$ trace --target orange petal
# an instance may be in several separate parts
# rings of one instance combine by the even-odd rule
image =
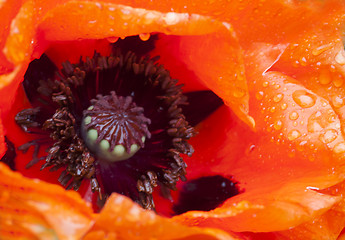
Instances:
[[[79,239],[87,230],[92,225],[93,214],[91,209],[80,197],[76,192],[70,191],[66,192],[62,187],[50,184],[33,179],[29,179],[22,177],[19,173],[15,173],[9,170],[9,168],[0,162],[0,173],[2,177],[0,185],[0,235],[8,239],[37,239],[33,236],[43,239],[57,238],[62,239]]]
[[[222,22],[217,21],[207,16],[203,16],[195,14],[181,13],[164,13],[156,11],[130,7],[113,3],[101,2],[78,1],[44,2],[45,3],[28,1],[21,6],[17,15],[11,22],[9,31],[3,47],[3,51],[6,58],[2,61],[8,61],[16,65],[14,71],[5,75],[0,75],[0,89],[3,89],[0,94],[0,103],[5,114],[8,111],[18,85],[22,79],[26,68],[30,60],[41,55],[52,44],[56,41],[88,39],[100,39],[110,37],[120,37],[157,32],[168,34],[181,35],[196,35],[212,33],[225,28]]]
[[[235,180],[239,182],[240,187],[245,192],[230,199],[219,208],[210,212],[191,212],[175,217],[174,219],[185,224],[217,227],[229,231],[275,231],[289,228],[310,220],[324,213],[341,199],[324,194],[320,194],[312,190],[307,190],[307,186],[315,186],[317,182],[321,187],[327,179],[327,171],[318,178],[319,172],[314,168],[309,167],[310,171],[304,171],[308,167],[290,161],[304,161],[308,163],[309,159],[297,157],[292,159],[288,158],[289,149],[272,143],[266,138],[261,138],[262,133],[253,133],[224,109],[218,111],[201,125],[200,138],[214,139],[211,135],[217,135],[214,141],[210,141],[201,145],[195,145],[197,155],[186,163],[195,171],[190,172],[189,177],[193,178],[205,175],[214,175],[218,174],[227,176],[233,175]],[[333,184],[337,179],[336,175],[334,180],[331,174],[328,184]],[[212,124],[213,132],[205,130]],[[201,148],[206,148],[202,155]],[[205,150],[211,150],[210,154]],[[270,149],[275,149],[274,153]]]
[[[101,212],[97,218],[94,225],[83,239],[141,239],[221,239],[234,239],[226,233],[217,229],[193,227],[188,227],[174,222],[169,219],[158,216],[154,212],[145,210],[127,198],[118,194],[112,194]]]
[[[242,50],[233,31],[229,25],[221,31],[211,34],[199,36],[187,36],[177,37],[163,36],[157,41],[157,45],[153,53],[165,55],[161,61],[167,68],[177,68],[175,63],[177,61],[182,65],[189,70],[186,76],[179,75],[179,79],[186,83],[190,84],[190,78],[194,78],[190,75],[190,71],[194,73],[198,81],[221,97],[225,102],[235,113],[239,117],[250,126],[254,127],[255,123],[248,113],[249,109],[248,105],[249,97],[246,77],[245,76]],[[202,89],[202,87],[197,88]]]
[[[233,175],[235,180],[239,182],[239,186],[244,189],[243,193],[226,201],[221,207],[210,212],[190,212],[174,218],[184,223],[205,226],[213,226],[217,225],[223,229],[235,231],[275,231],[287,229],[307,222],[322,215],[328,211],[340,201],[340,197],[316,192],[312,189],[321,189],[329,187],[343,181],[344,168],[342,163],[345,156],[345,142],[341,129],[341,121],[327,100],[302,86],[299,81],[279,72],[264,72],[274,64],[284,50],[284,46],[273,47],[263,44],[255,44],[255,50],[246,55],[245,59],[250,97],[250,114],[255,119],[257,132],[252,132],[230,114],[222,113],[216,113],[199,126],[201,134],[196,139],[220,139],[195,146],[196,154],[186,163],[196,169],[197,174],[191,173],[196,177],[208,174]],[[206,156],[200,156],[197,151],[203,152]],[[204,153],[205,149],[211,150],[210,154]],[[212,126],[212,131],[207,131],[208,126]]]
[[[242,235],[251,239],[311,239],[309,240],[315,239],[336,240],[336,239],[340,240],[339,236],[344,228],[345,222],[345,216],[344,207],[345,201],[342,199],[338,204],[334,205],[334,207],[322,215],[302,224],[288,230],[276,232],[256,234],[252,233],[245,233]],[[344,193],[344,182],[343,182],[322,191],[320,192],[324,193],[337,196],[342,196]]]

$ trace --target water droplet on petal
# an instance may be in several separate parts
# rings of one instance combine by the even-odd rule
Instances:
[[[312,54],[315,56],[317,56],[326,51],[329,49],[331,49],[333,45],[333,43],[328,43],[330,44],[326,44],[318,47],[312,50]]]
[[[334,129],[330,129],[325,132],[326,133],[320,134],[319,138],[320,140],[321,141],[326,144],[331,142],[335,140],[337,138],[338,134],[338,132]]]
[[[296,146],[297,150],[299,151],[303,151],[305,147],[308,142],[305,140],[303,141],[302,141],[297,145]]]
[[[278,120],[276,122],[275,120],[274,127],[276,130],[280,130],[282,127],[282,121]]]
[[[246,93],[246,91],[242,89],[238,88],[233,92],[233,96],[236,98],[240,98],[243,97]]]
[[[118,41],[119,37],[108,37],[107,39],[110,43],[114,43]]]
[[[278,94],[273,97],[273,101],[275,102],[279,102],[283,99],[284,95],[280,93]]]
[[[288,104],[284,103],[281,105],[281,109],[283,110],[287,109],[287,105]]]
[[[345,142],[341,142],[336,145],[335,146],[333,149],[333,152],[337,154],[341,154],[345,152]]]
[[[267,87],[269,84],[270,83],[266,81],[263,83],[263,87]]]
[[[291,130],[288,134],[288,138],[291,142],[292,141],[300,137],[301,135],[301,133],[297,130]]]
[[[344,50],[340,50],[335,57],[335,61],[339,64],[341,65],[345,65],[345,52]]]
[[[257,100],[262,100],[264,96],[264,92],[260,91],[256,93],[256,96]]]
[[[335,87],[341,87],[342,86],[344,82],[342,77],[338,76],[338,77],[333,78],[333,83]]]
[[[141,33],[140,35],[139,33],[139,37],[142,41],[146,41],[149,40],[150,36],[150,33]]]
[[[305,57],[303,57],[300,59],[300,63],[302,66],[306,66],[307,65],[307,61]]]
[[[319,78],[320,84],[325,85],[329,84],[331,81],[331,77],[329,71],[325,70],[322,70],[320,73]]]
[[[289,116],[290,120],[294,120],[298,119],[299,115],[297,112],[291,112]]]
[[[309,108],[315,105],[316,100],[316,96],[304,90],[296,90],[292,95],[293,99],[297,104],[303,108]]]
[[[322,118],[322,115],[320,111],[317,111],[317,112],[311,115],[308,119],[307,128],[310,133],[317,132],[323,130],[324,126],[326,125],[325,121],[326,120]]]
[[[343,106],[344,105],[344,101],[342,97],[340,96],[333,96],[332,99],[332,103],[335,108],[339,108]]]

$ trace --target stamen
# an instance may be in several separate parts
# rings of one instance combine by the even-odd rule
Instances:
[[[40,126],[40,124],[38,123],[36,118],[38,113],[40,112],[39,108],[31,108],[29,109],[25,109],[20,112],[15,116],[15,120],[18,125],[26,132],[29,132],[28,128],[35,128]]]

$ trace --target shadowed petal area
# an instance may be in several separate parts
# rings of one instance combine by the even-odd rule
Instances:
[[[188,101],[188,105],[181,106],[185,115],[187,120],[191,126],[195,126],[204,120],[209,116],[221,106],[223,105],[223,100],[211,91],[196,91],[183,94],[187,97]]]
[[[10,140],[5,137],[5,141],[6,147],[7,149],[5,154],[1,159],[0,161],[4,163],[8,166],[9,166],[11,170],[15,171],[16,169],[15,164],[16,150],[14,145]]]
[[[174,205],[173,209],[175,214],[180,214],[184,213],[188,211],[196,210],[205,211],[213,210],[220,205],[229,198],[230,198],[240,193],[240,191],[237,187],[235,182],[231,179],[218,175],[212,176],[202,177],[197,179],[191,180],[185,183],[182,188],[179,192],[179,197],[178,202]]]

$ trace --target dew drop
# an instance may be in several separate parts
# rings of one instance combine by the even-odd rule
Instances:
[[[326,119],[326,121],[329,123],[327,124],[331,124],[333,123],[337,120],[337,116],[331,109],[326,116],[327,116]]]
[[[340,96],[333,96],[332,99],[332,103],[335,108],[339,108],[343,106],[344,106],[344,101],[342,97]]]
[[[335,146],[333,149],[333,152],[337,154],[341,154],[345,152],[345,142],[341,142],[336,145]]]
[[[110,43],[114,43],[118,41],[119,37],[108,37],[107,39]]]
[[[329,84],[331,81],[331,77],[328,71],[326,70],[322,70],[320,73],[319,78],[320,84],[325,85]]]
[[[276,130],[280,130],[282,127],[282,121],[278,120],[276,122],[275,120],[274,127]]]
[[[332,142],[337,138],[338,134],[338,132],[334,129],[330,129],[325,132],[326,133],[320,134],[319,138],[320,140],[321,141],[326,144]]]
[[[301,141],[296,147],[298,151],[303,151],[305,147],[308,142],[305,140],[303,141]]]
[[[300,62],[302,66],[306,66],[307,65],[307,61],[305,57],[302,57],[300,60]]]
[[[345,54],[344,50],[340,50],[335,57],[335,61],[339,64],[341,65],[345,65]]]
[[[242,97],[246,94],[245,90],[238,88],[233,92],[233,96],[236,98],[240,98]]]
[[[326,120],[322,119],[322,115],[320,111],[317,112],[311,115],[308,119],[307,128],[310,133],[317,132],[323,130],[323,126],[326,125],[325,121]]]
[[[291,112],[289,116],[290,120],[294,120],[298,119],[299,115],[297,112]]]
[[[283,110],[287,109],[287,105],[288,104],[284,103],[281,105],[281,109]]]
[[[276,110],[276,108],[275,107],[271,107],[270,110],[270,112],[274,113]]]
[[[316,96],[307,92],[308,91],[302,90],[296,90],[292,95],[293,99],[297,104],[303,108],[309,108],[315,105],[316,100]]]
[[[326,100],[322,99],[320,100],[322,107],[326,107],[328,104]]]
[[[146,41],[149,40],[150,36],[150,33],[141,33],[140,35],[139,33],[139,37],[142,41]]]
[[[297,130],[291,130],[288,134],[288,138],[291,142],[292,141],[300,137],[301,135],[301,133]]]
[[[312,54],[315,56],[317,56],[326,51],[329,49],[331,49],[333,45],[333,43],[328,43],[330,44],[323,45],[316,48],[312,50]]]
[[[269,84],[270,83],[266,81],[263,83],[263,87],[267,87]]]
[[[260,91],[256,93],[256,96],[257,100],[262,100],[264,96],[264,92]]]
[[[283,99],[284,95],[280,93],[278,94],[273,97],[273,101],[278,103],[279,102]]]
[[[334,86],[338,88],[342,86],[344,82],[343,79],[344,78],[338,77],[337,77],[333,79],[333,82]]]

